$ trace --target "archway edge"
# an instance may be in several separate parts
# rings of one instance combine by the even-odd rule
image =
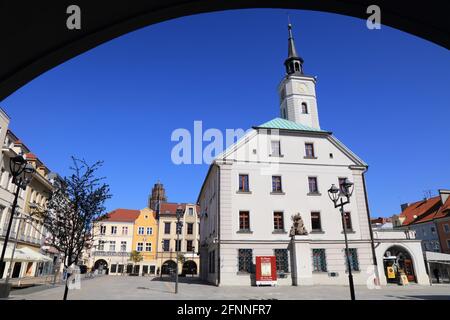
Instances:
[[[236,9],[264,8],[299,9],[328,12],[367,19],[367,7],[373,3],[367,0],[341,1],[318,0],[300,1],[276,0],[243,0],[239,1],[219,0],[182,1],[178,0],[128,1],[102,1],[80,0],[76,4],[81,8],[82,20],[82,30],[70,30],[66,29],[67,8],[73,2],[65,0],[51,0],[27,3],[25,11],[22,2],[11,0],[5,0],[0,15],[0,31],[2,35],[2,50],[0,50],[0,101],[42,73],[80,54],[117,37],[146,26],[171,19],[195,14]],[[402,0],[396,1],[380,0],[375,3],[380,6],[382,14],[381,20],[382,24],[413,34],[445,47],[449,48],[449,33],[446,16],[448,4],[435,0],[428,0],[425,6],[418,3]]]

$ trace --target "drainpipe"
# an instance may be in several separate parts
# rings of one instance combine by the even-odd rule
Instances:
[[[364,191],[366,207],[367,216],[368,220],[370,236],[371,244],[371,248],[372,252],[375,275],[376,276],[375,283],[376,285],[380,285],[380,281],[377,261],[376,256],[374,241],[373,232],[371,224],[369,207],[368,202],[368,198],[366,186],[365,175],[366,171],[367,173],[367,168],[362,174],[362,178]]]
[[[217,196],[218,194],[218,199],[217,204],[218,202],[217,219],[217,234],[218,232],[217,240],[218,238],[217,245],[217,260],[218,264],[217,271],[218,272],[217,277],[217,286],[221,285],[220,284],[221,278],[220,263],[221,259],[220,252],[220,234],[221,236],[220,227],[221,223],[220,222],[220,200],[221,190],[220,179],[221,175],[220,166],[216,164],[217,165],[218,173],[218,189]]]

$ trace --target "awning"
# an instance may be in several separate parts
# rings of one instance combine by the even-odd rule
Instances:
[[[38,252],[26,247],[21,247],[23,248],[16,248],[15,252],[14,253],[13,261],[29,261],[42,262],[53,261],[53,259]],[[10,261],[13,248],[13,246],[7,246],[7,248],[5,254],[5,259],[6,261]]]
[[[427,262],[436,262],[444,264],[450,264],[450,254],[449,254],[434,252],[427,251],[426,250],[425,255]]]

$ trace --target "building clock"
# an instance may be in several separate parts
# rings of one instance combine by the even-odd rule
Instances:
[[[296,87],[295,88],[297,92],[302,93],[307,93],[308,89],[306,85],[303,83],[296,83]]]

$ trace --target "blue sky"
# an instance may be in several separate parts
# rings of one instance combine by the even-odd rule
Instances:
[[[175,143],[170,140],[172,131],[177,128],[193,129],[193,120],[203,120],[203,128],[246,128],[263,123],[279,115],[279,100],[276,88],[284,73],[283,62],[287,54],[287,10],[258,9],[229,11],[185,17],[146,27],[103,44],[43,74],[0,103],[11,117],[10,127],[51,170],[66,174],[71,154],[92,161],[105,160],[102,171],[111,187],[113,198],[108,201],[107,208],[141,208],[146,206],[148,195],[157,178],[164,183],[170,202],[194,202],[207,171],[208,165],[172,165],[171,150]],[[367,185],[372,216],[387,216],[398,212],[401,203],[422,199],[425,189],[435,194],[438,188],[450,188],[450,129],[450,62],[448,50],[427,41],[383,25],[381,30],[368,30],[364,20],[327,13],[290,10],[297,50],[304,59],[305,73],[318,76],[317,93],[321,127],[332,132],[351,149],[368,163]]]

